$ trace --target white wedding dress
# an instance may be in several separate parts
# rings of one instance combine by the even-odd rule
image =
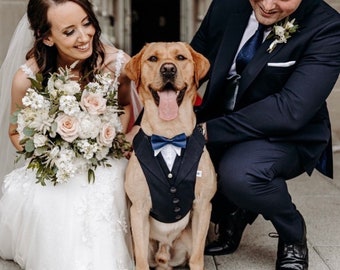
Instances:
[[[47,181],[46,187],[36,183],[35,172],[24,167],[16,169],[6,176],[2,188],[3,195],[0,201],[0,257],[17,262],[24,270],[134,270],[134,262],[132,252],[132,245],[126,195],[124,189],[124,176],[127,160],[123,159],[109,159],[112,167],[106,167],[98,166],[95,172],[95,183],[88,184],[87,172],[78,175],[67,182],[55,186]]]

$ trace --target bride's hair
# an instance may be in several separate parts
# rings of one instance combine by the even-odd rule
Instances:
[[[89,75],[85,78],[89,81],[93,80],[92,71],[96,69],[98,65],[98,59],[101,66],[104,60],[104,50],[101,40],[100,42],[101,30],[99,23],[93,10],[92,4],[87,0],[30,0],[27,7],[27,14],[31,29],[33,32],[35,40],[32,48],[28,52],[26,56],[27,60],[33,57],[37,63],[40,72],[44,78],[47,78],[49,74],[57,71],[57,57],[58,53],[55,46],[46,46],[43,42],[45,38],[47,38],[51,31],[51,24],[48,20],[47,15],[48,9],[52,6],[62,4],[68,2],[73,2],[82,7],[89,18],[95,29],[95,34],[93,38],[93,53],[83,64],[80,71],[81,75]]]

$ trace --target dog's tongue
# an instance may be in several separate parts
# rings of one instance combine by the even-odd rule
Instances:
[[[177,96],[175,92],[176,91],[159,91],[158,94],[160,99],[159,106],[159,117],[164,120],[168,120],[166,121],[172,120],[176,118],[178,113],[178,105],[176,100]]]

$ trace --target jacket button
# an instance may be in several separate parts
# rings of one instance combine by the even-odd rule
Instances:
[[[175,213],[177,213],[181,211],[181,208],[179,207],[175,207],[174,210]]]
[[[173,198],[172,202],[174,203],[172,204],[178,204],[180,200],[178,199],[180,198],[175,198],[177,197]]]
[[[182,217],[182,215],[176,215],[175,218],[177,220],[181,219]]]
[[[170,190],[171,193],[176,193],[177,191],[176,187],[171,187]]]

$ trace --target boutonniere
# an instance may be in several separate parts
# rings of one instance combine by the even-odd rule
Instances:
[[[295,33],[297,30],[299,26],[297,24],[293,24],[295,23],[295,18],[290,21],[288,16],[283,22],[274,25],[272,30],[270,34],[268,35],[267,39],[272,38],[270,37],[275,37],[274,41],[272,42],[267,50],[270,53],[274,50],[277,44],[282,43],[287,43],[287,41],[291,36],[291,34]]]

